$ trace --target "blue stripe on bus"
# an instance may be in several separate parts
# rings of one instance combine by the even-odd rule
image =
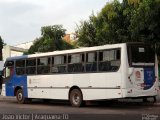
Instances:
[[[7,81],[6,79],[5,85],[6,83],[5,88],[6,86],[6,96],[14,96],[14,92],[16,87],[21,87],[23,91],[24,97],[28,98],[26,97],[28,97],[27,88],[27,75],[17,76],[16,74],[16,70],[14,67],[14,72],[12,77],[10,79],[9,77]],[[25,56],[19,56],[11,57],[7,58],[7,61],[12,61],[17,60],[24,59],[28,58],[28,55],[23,55]]]
[[[14,92],[16,87],[21,87],[23,91],[24,97],[28,98],[26,97],[28,97],[27,88],[27,76],[23,75],[24,76],[17,76],[14,71],[14,74],[10,80],[5,83],[6,85],[6,96],[14,96]]]

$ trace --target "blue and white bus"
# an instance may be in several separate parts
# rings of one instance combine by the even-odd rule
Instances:
[[[122,43],[120,44],[115,44],[100,46],[84,48],[69,50],[44,53],[29,55],[15,57],[11,57],[6,60],[4,67],[4,77],[2,89],[2,95],[7,96],[16,96],[18,103],[26,103],[34,98],[39,99],[54,99],[69,100],[72,106],[78,107],[83,105],[84,101],[97,100],[117,99],[124,98],[146,98],[151,97],[155,98],[159,89],[158,86],[158,68],[155,67],[157,63],[156,64],[155,54],[149,45],[141,43]]]

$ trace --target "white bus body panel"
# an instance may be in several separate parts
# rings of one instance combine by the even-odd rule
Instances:
[[[121,98],[122,96],[120,87],[121,85],[121,74],[118,72],[114,73],[99,73],[79,74],[71,74],[51,75],[45,75],[29,76],[27,77],[28,97],[31,98],[39,98],[58,99],[68,99],[69,91],[71,87],[76,86],[80,88],[82,92],[84,101],[85,100],[93,100],[104,99],[117,98]]]
[[[79,49],[70,50],[62,51],[56,51],[52,53],[45,53],[38,55],[30,55],[27,57],[34,57],[51,55],[61,54],[65,54],[77,52],[100,50],[111,49],[117,48],[121,48],[121,53],[123,57],[121,57],[121,65],[118,71],[116,72],[111,72],[91,73],[71,74],[44,75],[28,76],[27,77],[28,97],[31,98],[40,98],[61,99],[66,99],[68,100],[69,95],[69,91],[71,87],[76,86],[80,88],[82,92],[84,101],[85,100],[92,100],[107,99],[118,98],[122,98],[123,96],[121,88],[124,88],[126,85],[123,79],[124,77],[124,71],[121,70],[122,65],[124,66],[125,59],[127,59],[126,52],[125,53],[126,44],[119,44],[115,45],[106,45],[98,47],[85,48]]]

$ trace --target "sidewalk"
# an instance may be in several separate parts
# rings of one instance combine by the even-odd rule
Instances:
[[[16,100],[16,97],[10,97],[6,96],[8,97],[0,95],[0,101],[4,101],[7,100],[5,101],[12,100]]]
[[[1,95],[2,89],[0,89],[0,101],[5,101],[12,100],[16,100],[16,97],[12,97],[4,96]]]

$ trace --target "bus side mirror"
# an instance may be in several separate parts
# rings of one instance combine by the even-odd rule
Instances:
[[[130,68],[128,68],[128,72],[129,76],[133,74],[133,72],[134,68],[132,67]]]

